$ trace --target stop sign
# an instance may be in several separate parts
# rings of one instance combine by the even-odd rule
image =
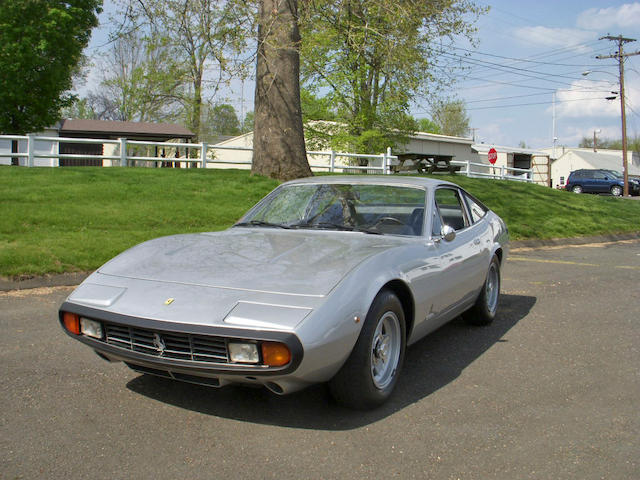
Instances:
[[[496,163],[497,159],[497,150],[496,152],[495,148],[491,148],[488,152],[488,159],[489,161],[492,165]]]

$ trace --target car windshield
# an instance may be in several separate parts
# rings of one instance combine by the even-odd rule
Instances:
[[[357,231],[374,234],[421,235],[423,229],[425,198],[425,190],[420,188],[390,185],[362,184],[294,184],[281,186],[259,203],[234,226],[241,227],[258,227],[296,229],[315,229],[349,231]]]
[[[623,174],[621,172],[614,170],[607,170],[607,172],[611,174],[615,177],[620,179],[623,178]]]

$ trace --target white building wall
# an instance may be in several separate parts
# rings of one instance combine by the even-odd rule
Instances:
[[[582,169],[598,169],[596,168],[616,170],[622,172],[623,168],[622,161],[622,152],[614,150],[599,150],[596,152],[590,149],[580,149],[582,148],[569,149],[563,148],[564,152],[556,150],[560,155],[552,164],[551,171],[553,186],[557,188],[565,183],[570,173],[575,170]],[[633,152],[628,152],[627,160],[628,172],[630,176],[640,176],[640,162]],[[549,151],[552,149],[545,149]]]
[[[58,151],[57,141],[50,141],[39,140],[34,142],[34,153],[39,155],[52,153],[57,155]],[[40,167],[53,167],[58,166],[58,160],[55,158],[48,158],[34,158],[33,165]],[[9,154],[12,152],[12,140],[0,139],[0,153]],[[57,129],[48,129],[33,135],[34,136],[57,137],[58,133]],[[18,153],[26,153],[28,150],[28,140],[18,140]],[[0,165],[11,165],[12,158],[2,156],[0,159]],[[28,158],[19,158],[18,159],[20,166],[28,166]]]
[[[0,153],[4,154],[7,153],[11,153],[12,148],[12,142],[9,140],[0,139]],[[0,159],[0,165],[11,165],[11,161],[12,161],[11,157],[7,157],[1,156]]]
[[[211,160],[220,160],[223,162],[238,162],[236,163],[207,163],[207,168],[230,169],[250,169],[253,155],[253,152],[249,150],[227,150],[223,148],[216,148],[214,147],[253,148],[253,131],[252,132],[236,137],[227,140],[210,147],[208,151],[207,158]]]
[[[477,153],[471,149],[471,142],[463,142],[464,139],[459,139],[459,142],[449,141],[450,137],[440,136],[443,138],[422,138],[421,133],[416,136],[411,138],[410,142],[397,150],[395,153],[401,153],[406,152],[418,154],[433,155],[450,156],[457,161],[467,161],[478,162],[480,159]],[[435,135],[430,135],[430,137],[440,137]]]
[[[572,171],[580,169],[589,169],[596,168],[589,163],[583,158],[571,151],[567,151],[564,155],[552,163],[552,169],[551,167],[553,187],[558,188],[566,183],[567,178]]]

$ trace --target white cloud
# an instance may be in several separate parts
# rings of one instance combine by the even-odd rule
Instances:
[[[618,88],[616,84],[611,84],[586,80],[573,81],[570,89],[562,90],[558,90],[556,94],[556,112],[557,116],[577,118],[590,117],[615,117],[620,115],[619,100],[606,100],[605,97],[612,96],[611,91],[617,91]]]
[[[594,32],[571,28],[553,28],[541,26],[531,26],[517,29],[513,31],[514,36],[522,43],[531,46],[560,47],[575,46],[593,40]]]
[[[601,130],[597,134],[597,138],[599,142],[605,139],[617,139],[621,138],[621,130],[620,125],[607,124],[607,125],[602,124],[585,126],[580,126],[573,124],[571,124],[563,128],[562,127],[559,137],[558,145],[573,145],[577,146],[583,138],[593,138],[593,134],[594,130]]]
[[[633,2],[635,3],[624,4],[618,7],[600,8],[592,8],[583,12],[578,16],[576,24],[581,28],[602,31],[607,29],[616,27],[621,28],[629,28],[636,27],[640,22],[640,2]]]
[[[503,118],[501,123],[482,123],[480,128],[476,133],[476,142],[481,143],[503,145],[508,144],[508,138],[504,131],[512,121],[510,118]]]

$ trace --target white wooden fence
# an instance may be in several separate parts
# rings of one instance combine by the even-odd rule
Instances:
[[[251,164],[251,160],[225,160],[215,152],[234,151],[243,151],[252,152],[252,147],[209,145],[205,143],[177,143],[128,140],[124,138],[114,139],[102,139],[55,137],[30,135],[24,136],[0,135],[0,164],[11,165],[13,158],[18,165],[30,167],[39,166],[55,167],[60,165],[60,159],[91,159],[102,160],[106,166],[138,166],[142,164],[156,166],[169,163],[206,168],[237,166],[248,168]],[[391,174],[398,161],[398,156],[392,155],[390,147],[385,153],[379,155],[359,154],[330,151],[307,151],[311,169],[318,171],[339,172],[356,172],[382,174]],[[451,161],[451,165],[460,167],[459,174],[471,177],[481,177],[533,182],[533,170],[507,167],[494,167],[488,164],[466,161]],[[103,145],[103,154],[98,155],[65,153],[60,153],[60,143]],[[12,152],[12,144],[15,140],[19,144],[18,152]],[[366,165],[355,164],[351,164],[353,160],[366,160]],[[105,154],[104,149],[111,152]],[[149,154],[154,149],[154,155]]]
[[[30,135],[24,136],[0,135],[0,164],[11,164],[11,159],[18,159],[18,165],[30,167],[39,166],[48,166],[55,167],[60,165],[60,159],[94,159],[110,162],[105,166],[134,166],[143,163],[157,166],[164,163],[182,163],[203,168],[216,165],[241,166],[250,166],[252,161],[240,160],[225,160],[216,156],[216,151],[253,151],[250,147],[225,146],[209,145],[205,143],[177,143],[128,140],[124,138],[114,139],[100,139],[40,136]],[[331,171],[361,171],[368,173],[391,174],[391,161],[398,161],[389,149],[381,155],[358,154],[329,151],[308,151],[311,169]],[[112,153],[94,155],[86,153],[80,154],[60,153],[60,143],[103,145],[103,149],[109,146]],[[367,161],[367,165],[351,165],[348,159],[362,159]],[[16,140],[19,144],[18,152],[12,152],[11,143]],[[318,157],[327,159],[323,162],[313,163]],[[144,154],[152,149],[156,151],[154,155]]]
[[[533,169],[525,169],[502,166],[495,166],[488,164],[466,161],[451,161],[451,165],[462,167],[458,173],[470,177],[492,178],[496,179],[511,180],[532,183],[534,182],[533,175]]]

